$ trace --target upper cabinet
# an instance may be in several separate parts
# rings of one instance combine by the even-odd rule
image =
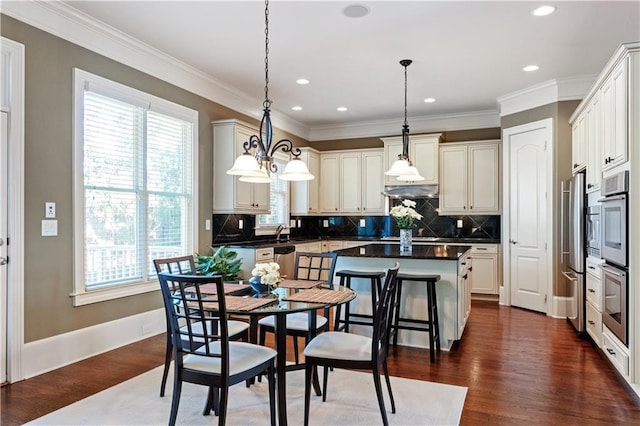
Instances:
[[[444,144],[440,146],[440,195],[439,214],[500,214],[499,200],[500,196],[499,181],[499,172],[500,144],[498,140],[493,141],[485,141]]]
[[[258,130],[237,120],[223,120],[213,122],[213,213],[247,213],[256,214],[269,213],[270,207],[270,184],[241,182],[238,176],[230,175],[225,172],[232,167],[236,158],[244,152],[242,145],[252,135],[257,134]]]
[[[627,161],[628,139],[628,133],[627,129],[628,119],[628,110],[627,108],[629,96],[628,87],[628,58],[624,59],[614,69],[611,74],[602,85],[601,94],[603,105],[602,113],[603,131],[603,171],[609,170]]]
[[[418,170],[421,176],[425,178],[423,181],[413,182],[403,182],[399,181],[393,176],[384,176],[384,184],[388,185],[425,184],[438,184],[439,173],[438,162],[438,152],[441,134],[412,135],[409,136],[409,156],[413,164]],[[402,153],[402,136],[397,137],[383,138],[384,146],[384,168],[383,172],[390,169],[392,165]]]
[[[582,170],[586,167],[587,153],[587,123],[586,116],[582,115],[572,126],[572,138],[574,142],[572,144],[572,171],[574,174]]]
[[[316,151],[310,148],[301,148],[302,153],[300,157],[307,165],[309,171],[315,178],[308,181],[295,181],[291,182],[291,214],[296,215],[301,215],[316,214],[320,212],[319,197],[318,187],[321,180],[320,169],[320,154]]]
[[[586,167],[586,188],[587,192],[599,190],[602,177],[602,156],[603,152],[602,141],[602,113],[600,97],[599,91],[592,99],[588,107],[585,112],[586,122],[587,122],[586,129],[587,158]]]
[[[320,159],[321,168],[320,169],[320,184],[319,188],[320,210],[321,213],[338,214],[340,207],[340,155],[337,153],[322,153]]]

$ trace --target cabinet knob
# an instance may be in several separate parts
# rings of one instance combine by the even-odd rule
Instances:
[[[609,348],[606,348],[607,352],[612,355],[616,355],[616,352]]]
[[[573,166],[573,168],[577,168],[578,167],[578,163],[574,163]]]
[[[589,289],[587,290],[591,293],[595,293],[595,290],[593,289]]]
[[[336,211],[339,209],[336,207],[335,210]]]

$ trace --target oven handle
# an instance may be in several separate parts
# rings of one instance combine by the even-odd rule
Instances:
[[[626,198],[626,194],[620,194],[620,195],[604,197],[599,199],[598,202],[605,202],[615,200],[625,200]]]
[[[624,277],[626,273],[622,272],[618,272],[620,271],[618,269],[606,264],[599,264],[598,266],[604,271],[612,274],[619,277]]]

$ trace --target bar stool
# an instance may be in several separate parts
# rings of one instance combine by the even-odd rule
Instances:
[[[376,311],[377,299],[381,292],[382,280],[386,273],[382,271],[369,271],[347,270],[336,271],[335,275],[340,277],[340,284],[345,286],[351,289],[351,278],[369,279],[371,284],[371,295],[372,313]],[[345,316],[343,320],[341,317],[341,306],[339,305],[336,310],[336,316],[334,322],[334,331],[343,330],[348,333],[350,324],[373,326],[373,314],[350,313],[350,302],[345,305]],[[352,318],[360,318],[360,320],[352,320]]]
[[[390,336],[393,335],[393,346],[396,347],[398,338],[398,330],[402,329],[406,330],[421,331],[428,332],[429,336],[430,362],[435,363],[435,350],[440,351],[441,347],[440,343],[438,314],[436,290],[436,284],[440,279],[440,275],[426,275],[399,273],[397,276],[397,281],[394,317],[390,330]],[[420,282],[425,282],[427,286],[427,300],[428,320],[404,318],[400,316],[400,306],[403,281]]]

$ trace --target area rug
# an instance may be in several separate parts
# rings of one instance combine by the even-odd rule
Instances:
[[[37,419],[27,424],[34,425],[164,425],[168,423],[172,390],[171,375],[168,383],[166,397],[159,397],[159,388],[162,366]],[[396,414],[391,414],[388,396],[385,391],[385,399],[390,425],[458,425],[468,388],[463,387],[392,377],[391,381],[396,403]],[[366,425],[381,424],[381,419],[371,374],[335,369],[329,376],[327,401],[323,403],[319,397],[312,394],[310,420],[311,425]],[[268,392],[266,380],[247,388],[242,384],[232,386],[229,398],[228,425],[269,425]],[[206,425],[217,424],[217,417],[201,415],[207,391],[205,387],[184,383],[177,420],[179,425]],[[304,371],[287,372],[287,404],[288,422],[292,425],[303,425],[304,405]]]

